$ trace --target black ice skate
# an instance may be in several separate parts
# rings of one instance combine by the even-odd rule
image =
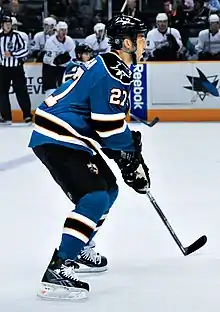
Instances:
[[[106,271],[108,269],[107,265],[108,263],[106,257],[102,256],[94,250],[95,245],[94,241],[91,241],[88,245],[84,247],[84,248],[80,253],[75,261],[78,265],[78,268],[75,264],[75,272],[80,273],[97,273]]]
[[[38,293],[38,296],[45,299],[52,299],[57,300],[61,299],[72,300],[78,300],[87,298],[89,289],[89,285],[86,283],[78,280],[75,273],[73,263],[74,265],[74,261],[64,260],[58,257],[58,252],[59,251],[55,250],[53,257],[42,279],[40,289]]]
[[[3,125],[5,126],[12,125],[12,121],[10,120],[5,120],[4,118],[0,117],[0,126]]]
[[[32,116],[28,117],[27,116],[24,120],[25,124],[30,125],[32,124]]]

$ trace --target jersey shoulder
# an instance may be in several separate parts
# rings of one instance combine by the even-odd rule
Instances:
[[[200,36],[208,35],[209,33],[209,29],[204,29],[206,30],[201,30],[199,33]]]
[[[44,34],[44,33],[42,30],[41,32],[37,32],[34,36],[35,39],[38,38],[42,37]]]
[[[56,35],[57,34],[52,34],[54,35],[49,36],[47,40],[47,41],[56,42],[57,41],[58,42]]]
[[[158,33],[158,29],[156,28],[155,28],[151,30],[147,33],[147,37],[154,35]]]
[[[75,43],[74,39],[69,36],[66,36],[66,40],[68,43],[75,44]]]
[[[85,38],[85,41],[94,41],[92,40],[96,39],[96,34],[92,34],[88,36]]]
[[[18,31],[18,32],[22,37],[24,40],[29,40],[28,36],[25,32],[21,31]]]
[[[175,28],[168,28],[167,34],[168,32],[168,35],[171,31],[171,34],[178,35],[180,34],[178,30]]]
[[[129,68],[116,53],[110,52],[109,53],[103,54],[98,56],[97,58],[99,58],[107,73],[110,76],[114,79],[124,84],[130,85],[133,81],[132,72]]]
[[[59,43],[56,37],[56,35],[53,35],[49,37],[46,41],[46,46],[51,46],[49,47],[53,46],[57,46]]]

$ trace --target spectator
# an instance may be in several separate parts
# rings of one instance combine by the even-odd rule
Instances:
[[[220,4],[219,0],[208,0],[204,2],[208,3],[207,4],[207,6],[210,10],[212,12],[220,11]]]
[[[148,32],[147,37],[147,53],[150,59],[158,61],[173,61],[178,59],[178,54],[181,50],[183,45],[182,44],[181,35],[177,29],[168,27],[168,16],[164,13],[158,13],[156,20],[157,28],[154,29]]]
[[[195,6],[194,1],[195,0],[185,0],[184,2],[184,6],[189,10],[193,10],[194,8],[194,4]]]
[[[136,10],[137,5],[136,0],[127,0],[127,13],[124,13],[130,16],[134,17],[136,16],[136,12],[137,8]]]
[[[186,47],[188,41],[189,35],[188,29],[187,28],[187,24],[193,20],[194,10],[194,2],[185,2],[181,0],[182,1],[177,1],[175,5],[173,7],[171,1],[165,1],[164,5],[164,9],[168,14],[169,26],[174,28],[178,30],[180,32],[183,44]]]
[[[208,5],[208,1],[206,0],[197,0],[195,4],[195,19],[198,23],[199,19],[208,20],[208,18],[210,14],[210,10]]]
[[[164,12],[169,16],[171,13],[172,15],[173,7],[173,2],[170,0],[166,1],[168,0],[165,0],[164,3]]]
[[[220,18],[215,14],[211,15],[210,14],[209,21],[210,25],[209,29],[204,30],[199,33],[199,36],[198,43],[196,46],[196,52],[197,50],[199,60],[220,60]]]
[[[4,14],[3,9],[2,0],[0,0],[0,22],[1,24],[2,20]]]
[[[148,27],[149,29],[149,25],[148,25],[149,21],[147,20],[146,19],[145,13],[139,11],[139,6],[138,8],[137,0],[127,0],[127,5],[124,10],[124,14],[127,15],[129,15],[133,17],[138,18],[144,21],[145,23]],[[142,1],[142,9],[143,11],[146,6],[146,1],[140,0],[138,1]]]
[[[25,14],[25,6],[21,4],[20,3],[18,0],[10,0],[10,2],[4,6],[4,9],[6,13],[10,16],[13,16],[17,18],[18,20],[23,21]]]

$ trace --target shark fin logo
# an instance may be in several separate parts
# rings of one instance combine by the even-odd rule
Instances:
[[[207,96],[209,96],[220,97],[220,86],[219,82],[218,75],[207,76],[198,68],[196,68],[198,72],[198,77],[188,76],[187,77],[189,81],[191,84],[191,86],[184,86],[184,88],[190,90],[194,92],[196,92],[197,97],[199,97],[201,101],[204,101]]]

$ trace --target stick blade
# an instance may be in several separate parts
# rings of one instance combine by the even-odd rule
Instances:
[[[159,122],[159,118],[157,117],[156,117],[151,121],[153,122],[149,123],[149,126],[152,127],[157,123]]]
[[[207,235],[206,237],[205,235],[201,237],[196,241],[188,247],[185,248],[185,256],[186,256],[194,252],[202,247],[206,244],[207,240]]]

